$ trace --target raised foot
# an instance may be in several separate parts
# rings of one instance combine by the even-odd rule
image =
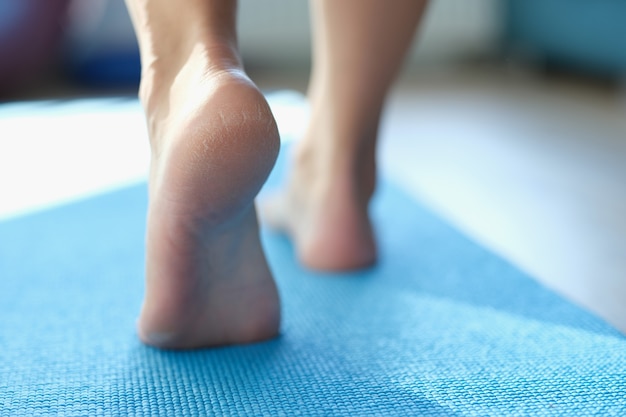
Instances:
[[[143,342],[160,348],[184,349],[253,342],[273,337],[278,333],[280,320],[279,296],[260,243],[257,219],[253,201],[275,162],[279,145],[279,137],[273,117],[264,98],[244,74],[238,71],[197,71],[198,65],[194,64],[191,71],[183,68],[162,95],[144,90],[142,98],[148,118],[152,152],[150,180],[150,198],[147,228],[146,293],[138,324],[139,335]]]
[[[288,183],[284,190],[266,199],[261,206],[261,214],[264,221],[269,227],[288,234],[294,243],[300,263],[312,270],[338,272],[365,268],[375,263],[377,258],[377,250],[371,222],[368,213],[368,203],[374,188],[367,181],[359,181],[350,175],[337,170],[318,170],[309,157],[300,153],[295,159],[295,163]]]

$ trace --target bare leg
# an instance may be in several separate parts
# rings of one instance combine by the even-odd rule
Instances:
[[[395,0],[391,2],[376,0],[311,0],[314,26],[314,66],[309,92],[312,113],[307,132],[296,150],[294,171],[285,193],[268,202],[264,208],[264,217],[274,227],[285,230],[293,238],[301,261],[310,268],[324,270],[340,270],[364,267],[376,261],[376,247],[368,212],[368,203],[374,191],[376,178],[375,154],[378,126],[386,94],[400,67],[423,11],[426,2],[422,0]]]
[[[139,321],[139,335],[145,343],[166,348],[190,348],[257,341],[274,336],[278,331],[280,316],[278,294],[260,243],[253,200],[274,164],[279,145],[277,129],[266,101],[243,71],[237,48],[235,29],[236,2],[227,0],[126,0],[140,44],[142,66],[140,96],[147,118],[152,154],[150,178],[150,198],[147,227],[146,293]]]

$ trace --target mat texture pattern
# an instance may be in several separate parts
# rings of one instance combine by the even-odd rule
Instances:
[[[382,184],[372,207],[381,249],[380,263],[372,269],[352,274],[319,274],[306,271],[296,264],[292,247],[286,238],[264,230],[264,242],[283,300],[282,336],[274,340],[253,345],[184,352],[159,351],[139,344],[134,328],[143,292],[145,185],[136,186],[72,204],[0,223],[0,416],[66,415],[71,416],[288,415],[359,415],[486,416],[626,415],[626,339],[603,322],[553,294],[498,257],[481,248],[389,184]],[[271,182],[276,185],[284,168],[277,167]]]

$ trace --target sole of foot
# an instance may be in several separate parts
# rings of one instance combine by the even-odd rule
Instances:
[[[264,97],[242,71],[230,68],[220,70],[192,61],[188,66],[184,66],[169,80],[150,81],[152,86],[168,86],[159,94],[148,94],[142,84],[142,101],[146,110],[152,151],[146,243],[146,293],[138,324],[139,336],[144,343],[164,349],[186,349],[255,342],[277,336],[280,323],[280,309],[278,292],[260,242],[254,199],[272,168],[279,150],[279,138],[276,124]]]

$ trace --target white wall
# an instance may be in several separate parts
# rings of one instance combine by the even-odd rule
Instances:
[[[500,32],[500,9],[502,2],[498,0],[432,0],[429,7],[409,61],[410,66],[452,61],[478,55],[488,55],[496,50]],[[304,0],[240,0],[239,13],[239,31],[241,48],[247,65],[265,67],[303,67],[309,64],[310,46],[310,32],[308,2]],[[72,9],[69,36],[70,49],[80,56],[118,49],[134,48],[135,38],[122,0],[74,0]]]
[[[409,60],[409,66],[454,61],[470,56],[487,55],[495,53],[501,30],[501,0],[433,0],[430,4],[418,37]],[[308,64],[310,51],[309,20],[308,2],[302,0],[241,0],[239,10],[240,18],[239,23],[240,45],[245,58],[249,65],[268,67],[277,66],[303,66]]]

